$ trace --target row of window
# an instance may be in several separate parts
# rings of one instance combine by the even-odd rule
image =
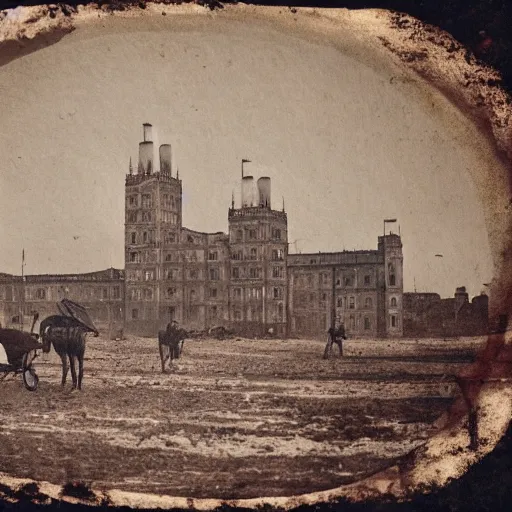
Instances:
[[[157,218],[154,212],[148,211],[134,211],[127,213],[127,223],[149,223],[156,222]],[[179,223],[179,215],[173,212],[163,211],[160,216],[160,220],[163,222],[170,223],[176,225]]]
[[[143,208],[154,208],[154,203],[152,194],[142,194],[139,202],[139,197],[137,194],[133,194],[128,197],[128,206],[131,208],[138,208],[139,206]],[[180,205],[180,199],[172,195],[166,194],[162,194],[161,199],[161,207],[169,209],[179,209]]]
[[[110,295],[108,287],[83,287],[76,291],[71,295],[86,299],[108,300],[110,298],[115,300],[121,298],[120,288],[119,286],[115,286],[110,289]],[[25,289],[25,300],[49,300],[58,297],[68,295],[69,291],[69,288],[61,286],[56,289],[53,289],[53,294],[51,288],[29,288]]]
[[[128,281],[154,281],[156,277],[156,269],[147,269],[145,270],[128,270],[126,276]],[[180,269],[164,269],[164,279],[166,280],[175,281],[180,280],[182,273]],[[189,280],[203,280],[203,273],[201,269],[189,269],[186,274],[186,278]],[[221,279],[221,269],[214,267],[208,269],[208,278],[212,281],[216,281]]]
[[[232,317],[234,321],[239,322],[243,321],[254,322],[258,322],[262,321],[262,312],[260,308],[254,307],[249,306],[245,311],[245,319],[243,315],[243,310],[237,307],[234,308]],[[277,310],[270,311],[270,315],[267,315],[267,322],[272,323],[281,323],[285,321],[284,316],[284,306],[282,303],[278,303]]]
[[[354,331],[359,330],[359,319],[357,318],[353,315],[351,315],[348,319],[346,327],[347,327],[349,331]],[[363,320],[363,324],[362,326],[364,330],[371,330],[372,328],[372,319],[369,317],[364,316]]]
[[[248,252],[244,256],[244,251],[238,250],[232,251],[231,255],[231,259],[235,261],[242,261],[247,260],[252,261],[256,260],[261,259],[261,255],[256,247],[251,247]],[[271,255],[271,260],[276,261],[284,261],[284,251],[281,249],[273,249]]]
[[[362,286],[374,286],[374,277],[370,274],[364,274],[361,282],[358,283],[354,273],[350,272],[349,275],[342,276],[336,275],[336,286],[353,287]],[[296,277],[296,282],[298,287],[306,288],[307,287],[311,288],[317,286],[316,277],[313,273],[309,275],[300,275]],[[390,286],[396,286],[396,277],[395,268],[393,263],[388,263],[388,277],[387,281]],[[332,277],[330,273],[324,272],[319,274],[319,284],[324,285],[330,285]]]
[[[178,261],[178,260],[191,262],[204,261],[203,251],[187,251],[179,253],[167,253],[165,256],[165,261]],[[151,258],[156,261],[156,254],[143,251],[130,251],[128,258],[130,263],[139,263],[147,261]],[[130,235],[130,241],[132,244],[143,243],[154,243],[155,239],[154,231],[142,232],[142,236],[137,237],[137,233],[133,232]],[[280,249],[273,249],[271,255],[271,261],[284,261],[284,251]],[[257,248],[251,248],[249,253],[245,259],[254,261],[258,260],[258,252]],[[208,252],[207,257],[208,261],[219,261],[219,251],[213,250]],[[240,261],[244,260],[243,256],[243,252],[240,250],[233,252],[231,256],[233,261]],[[172,240],[175,240],[175,234],[172,232]],[[167,240],[171,240],[171,234],[169,234]]]
[[[262,292],[261,288],[255,287],[250,288],[245,288],[245,296],[247,300],[256,299],[260,299],[262,296]],[[284,295],[284,289],[281,287],[272,287],[270,291],[270,298],[278,300],[279,299],[283,299]],[[232,297],[236,300],[242,300],[243,292],[243,288],[233,288]]]
[[[153,313],[153,309],[145,309],[146,314],[146,318],[143,318],[143,314],[144,310],[139,310],[139,308],[132,308],[130,314],[131,321],[132,320],[154,319]],[[213,305],[208,307],[207,312],[210,319],[211,320],[223,317],[222,316],[222,306]],[[178,307],[174,306],[170,306],[168,309],[167,319],[172,320],[178,320]],[[199,317],[199,308],[190,308],[188,311],[188,319],[193,320],[197,320]]]
[[[357,302],[355,296],[349,296],[347,297],[337,297],[336,302],[336,307],[339,308],[352,310],[359,309],[372,309],[374,305],[373,297],[365,297],[363,301],[359,304]],[[299,307],[307,307],[309,303],[316,303],[317,295],[311,292],[309,295],[299,294],[296,297],[296,302]],[[323,303],[327,303],[331,294],[324,292],[320,295],[320,301]],[[389,303],[389,308],[394,308],[398,307],[398,302],[396,297],[391,297]]]
[[[238,229],[232,233],[232,240],[236,242],[241,242],[249,240],[259,240],[264,239],[264,226],[260,229],[254,228]],[[271,233],[271,240],[282,240],[282,230],[278,228],[272,228]]]
[[[145,231],[141,233],[131,232],[130,235],[129,239],[131,244],[141,244],[154,243],[155,241],[155,233],[154,229],[149,231]]]
[[[170,223],[176,225],[179,221],[179,217],[177,213],[166,211],[162,211],[161,214],[161,219],[159,219],[163,222]]]
[[[136,211],[128,212],[126,217],[127,223],[140,223],[138,222],[144,223],[155,222],[156,218],[153,212],[149,211],[142,211],[140,212]]]
[[[145,300],[153,300],[154,296],[153,288],[131,288],[129,294],[130,301]],[[253,287],[245,289],[245,296],[246,300],[259,300],[262,296],[262,292],[261,288]],[[176,299],[181,297],[181,290],[175,287],[170,287],[165,290],[165,298],[172,299]],[[271,292],[270,299],[279,300],[283,299],[284,293],[283,288],[278,287],[274,287],[269,291]],[[232,291],[232,298],[235,300],[242,300],[243,294],[243,288],[234,288]],[[208,290],[209,298],[214,299],[218,297],[218,288],[209,288]],[[191,301],[197,300],[199,296],[198,292],[193,289],[189,291],[189,297]]]
[[[305,288],[312,288],[317,286],[316,274],[311,274],[309,275],[300,275],[296,277],[296,283],[298,287]],[[336,287],[353,287],[357,286],[355,276],[353,275],[341,276],[337,276],[335,281]],[[319,276],[318,284],[327,286],[331,284],[332,275],[323,271]],[[362,281],[363,286],[372,286],[374,281],[372,274],[364,274]]]
[[[128,262],[133,263],[156,263],[157,259],[157,254],[155,250],[145,251],[129,252],[128,257]]]

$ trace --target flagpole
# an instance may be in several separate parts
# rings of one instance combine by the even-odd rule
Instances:
[[[20,303],[21,304],[20,319],[20,330],[24,330],[24,312],[25,290],[24,270],[25,258],[25,254],[24,249],[23,247],[22,252],[21,278],[22,280]]]

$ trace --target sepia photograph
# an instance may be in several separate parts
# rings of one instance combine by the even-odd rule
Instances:
[[[169,5],[147,3],[146,7],[115,12],[90,6],[74,7],[70,13],[18,7],[0,14],[0,91],[4,99],[0,121],[0,205],[0,482],[13,488],[37,481],[41,502],[58,495],[80,502],[99,497],[116,506],[212,508],[225,501],[243,507],[267,502],[284,508],[344,496],[360,499],[370,494],[402,493],[432,483],[443,485],[492,450],[509,423],[512,404],[507,368],[486,376],[494,383],[477,395],[472,372],[497,344],[509,344],[505,278],[510,220],[508,190],[489,185],[507,177],[509,158],[495,149],[495,139],[506,133],[482,128],[470,106],[479,90],[455,94],[477,64],[446,34],[417,27],[410,17],[371,10],[324,10],[232,5],[216,11],[195,4]]]

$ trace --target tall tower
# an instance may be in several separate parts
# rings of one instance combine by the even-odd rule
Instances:
[[[381,289],[379,309],[380,323],[380,334],[387,337],[399,337],[403,336],[403,257],[401,236],[392,233],[379,237],[378,250],[382,257],[383,267],[381,277]]]
[[[271,210],[271,183],[269,177],[261,177],[256,183],[253,176],[244,176],[242,182],[241,207],[237,209],[232,205],[228,214],[231,269],[229,289],[229,320],[234,329],[240,332],[257,333],[265,333],[271,328],[279,335],[285,335],[287,320],[287,255],[288,251],[287,216],[285,211]]]
[[[135,175],[131,163],[125,182],[125,324],[128,331],[136,333],[153,333],[160,326],[161,308],[165,302],[162,292],[161,282],[172,259],[169,255],[178,244],[182,221],[182,188],[181,181],[172,175],[171,146],[166,144],[159,147],[159,166],[155,162],[155,153],[152,137],[152,126],[146,122],[143,126],[143,140],[139,145],[139,159]]]

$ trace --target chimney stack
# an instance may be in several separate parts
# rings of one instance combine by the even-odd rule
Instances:
[[[260,177],[257,182],[258,188],[258,200],[256,204],[262,207],[266,207],[271,208],[271,181],[269,177]]]
[[[244,176],[242,179],[242,207],[248,207],[252,206],[253,202],[254,192],[254,181],[252,176]]]
[[[148,123],[144,123],[143,126],[143,132],[144,142],[152,142],[152,125]]]
[[[143,123],[143,129],[144,141],[139,143],[139,155],[138,174],[151,174],[154,170],[154,145],[152,141],[152,125],[148,123]]]
[[[171,175],[172,165],[172,153],[170,144],[162,144],[159,149],[160,163],[160,173]]]

